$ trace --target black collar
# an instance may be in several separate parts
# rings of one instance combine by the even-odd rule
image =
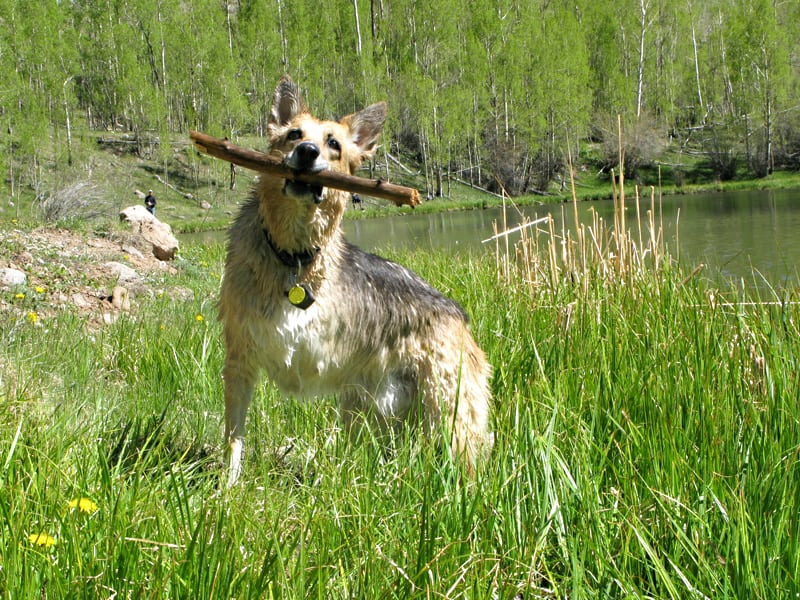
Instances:
[[[267,243],[280,261],[287,267],[296,268],[309,265],[315,258],[320,249],[318,246],[312,249],[296,253],[291,253],[285,250],[278,248],[266,228],[263,229]]]

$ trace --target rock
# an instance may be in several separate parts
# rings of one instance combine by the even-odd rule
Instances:
[[[0,268],[0,286],[9,287],[23,285],[27,282],[27,277],[25,273],[19,270],[11,268]]]
[[[210,210],[212,207],[212,205],[206,201],[204,200],[200,202],[200,208],[204,210]]]
[[[116,278],[115,285],[124,287],[130,294],[134,296],[142,294],[146,292],[147,288],[144,277],[135,270],[129,266],[115,261],[103,263],[102,267],[109,275]]]
[[[75,293],[69,298],[72,302],[77,308],[85,310],[91,308],[93,304],[84,294],[80,293]]]
[[[103,264],[104,269],[112,275],[117,277],[117,283],[120,285],[134,283],[138,283],[142,281],[142,277],[131,267],[115,261],[111,261]]]
[[[136,205],[130,206],[124,209],[120,212],[120,220],[129,222],[132,224],[137,224],[143,222],[152,222],[157,220],[156,217],[152,214],[142,205]]]
[[[183,302],[191,301],[195,298],[194,293],[191,289],[183,287],[176,287],[166,292],[170,298],[176,301]]]
[[[122,251],[129,255],[140,259],[144,259],[144,255],[134,246],[130,244],[122,244]]]
[[[120,211],[120,219],[130,223],[134,233],[139,235],[152,246],[153,255],[160,260],[165,261],[174,259],[179,247],[178,241],[172,233],[171,227],[167,224],[160,221],[143,206],[135,205]]]
[[[127,312],[129,312],[131,308],[128,290],[124,287],[119,285],[114,287],[111,297],[111,303],[114,308]]]

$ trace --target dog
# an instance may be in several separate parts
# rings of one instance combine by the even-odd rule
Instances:
[[[491,366],[469,331],[469,318],[463,309],[408,269],[351,245],[344,237],[341,223],[349,193],[264,174],[230,227],[219,304],[226,354],[224,367],[225,419],[229,487],[241,474],[246,415],[262,370],[284,395],[294,397],[337,396],[344,430],[351,431],[356,423],[364,419],[382,435],[392,433],[411,415],[420,415],[427,433],[442,425],[449,431],[452,448],[472,472],[484,450],[492,445],[489,430]],[[373,154],[387,115],[386,103],[377,103],[336,121],[315,119],[308,111],[293,80],[286,75],[277,85],[268,122],[270,153],[281,157],[292,170],[318,172],[326,169],[352,174]]]

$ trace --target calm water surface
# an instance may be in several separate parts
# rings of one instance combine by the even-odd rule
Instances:
[[[672,255],[689,269],[703,262],[705,276],[721,284],[784,288],[800,286],[800,190],[735,192],[665,197],[660,202],[660,217],[664,238]],[[345,222],[344,227],[350,241],[370,251],[392,248],[435,248],[458,252],[494,252],[494,242],[482,245],[481,241],[493,235],[493,223],[502,224],[502,209],[488,209],[425,215],[409,215]],[[514,209],[507,210],[507,227],[511,228],[524,220],[523,214],[532,220],[550,213],[556,222],[556,232],[561,229],[563,210],[569,229],[574,221],[572,205],[548,205],[522,208],[522,215]],[[592,221],[591,211],[595,211],[609,225],[613,223],[613,203],[609,201],[579,202],[579,219],[588,226]],[[626,214],[628,228],[637,240],[636,208],[629,198]],[[639,204],[644,227],[646,223],[645,213],[651,206],[648,198]],[[519,240],[519,234],[511,234],[511,242]],[[656,198],[656,212],[658,216],[659,202]]]
[[[772,191],[752,191],[664,197],[659,206],[664,238],[670,252],[685,268],[690,269],[701,263],[706,265],[702,275],[718,284],[762,288],[800,288],[800,190],[776,190]],[[371,252],[403,248],[431,248],[460,253],[494,253],[495,243],[482,244],[481,240],[492,237],[494,222],[502,228],[502,208],[425,215],[415,214],[360,220],[345,220],[344,227],[348,240]],[[573,224],[572,205],[524,207],[521,214],[514,209],[507,210],[508,228],[521,223],[526,215],[531,220],[551,213],[556,223],[556,231],[561,230],[562,212],[566,212],[568,228]],[[584,224],[591,224],[593,210],[609,224],[613,223],[613,205],[611,201],[579,202],[579,217]],[[630,232],[637,240],[636,209],[629,198],[626,216]],[[180,236],[185,241],[220,241],[224,234],[214,233]],[[651,205],[648,197],[640,206],[644,225],[646,221],[645,212]],[[519,234],[511,234],[512,243],[519,239]]]

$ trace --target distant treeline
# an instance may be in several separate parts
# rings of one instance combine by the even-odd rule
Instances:
[[[385,150],[423,166],[432,193],[440,193],[443,174],[516,193],[545,188],[550,181],[564,176],[568,150],[577,161],[585,141],[593,141],[599,168],[616,166],[618,131],[622,131],[628,173],[651,163],[665,151],[702,153],[719,179],[731,178],[742,167],[759,177],[777,166],[800,166],[800,3],[795,0],[481,0],[47,0],[31,2],[0,0],[0,166],[8,189],[35,185],[41,169],[65,166],[79,160],[73,139],[75,129],[123,132],[138,140],[174,140],[194,129],[232,138],[263,133],[276,80],[286,72],[301,84],[316,114],[340,116],[382,98],[391,106]]]

